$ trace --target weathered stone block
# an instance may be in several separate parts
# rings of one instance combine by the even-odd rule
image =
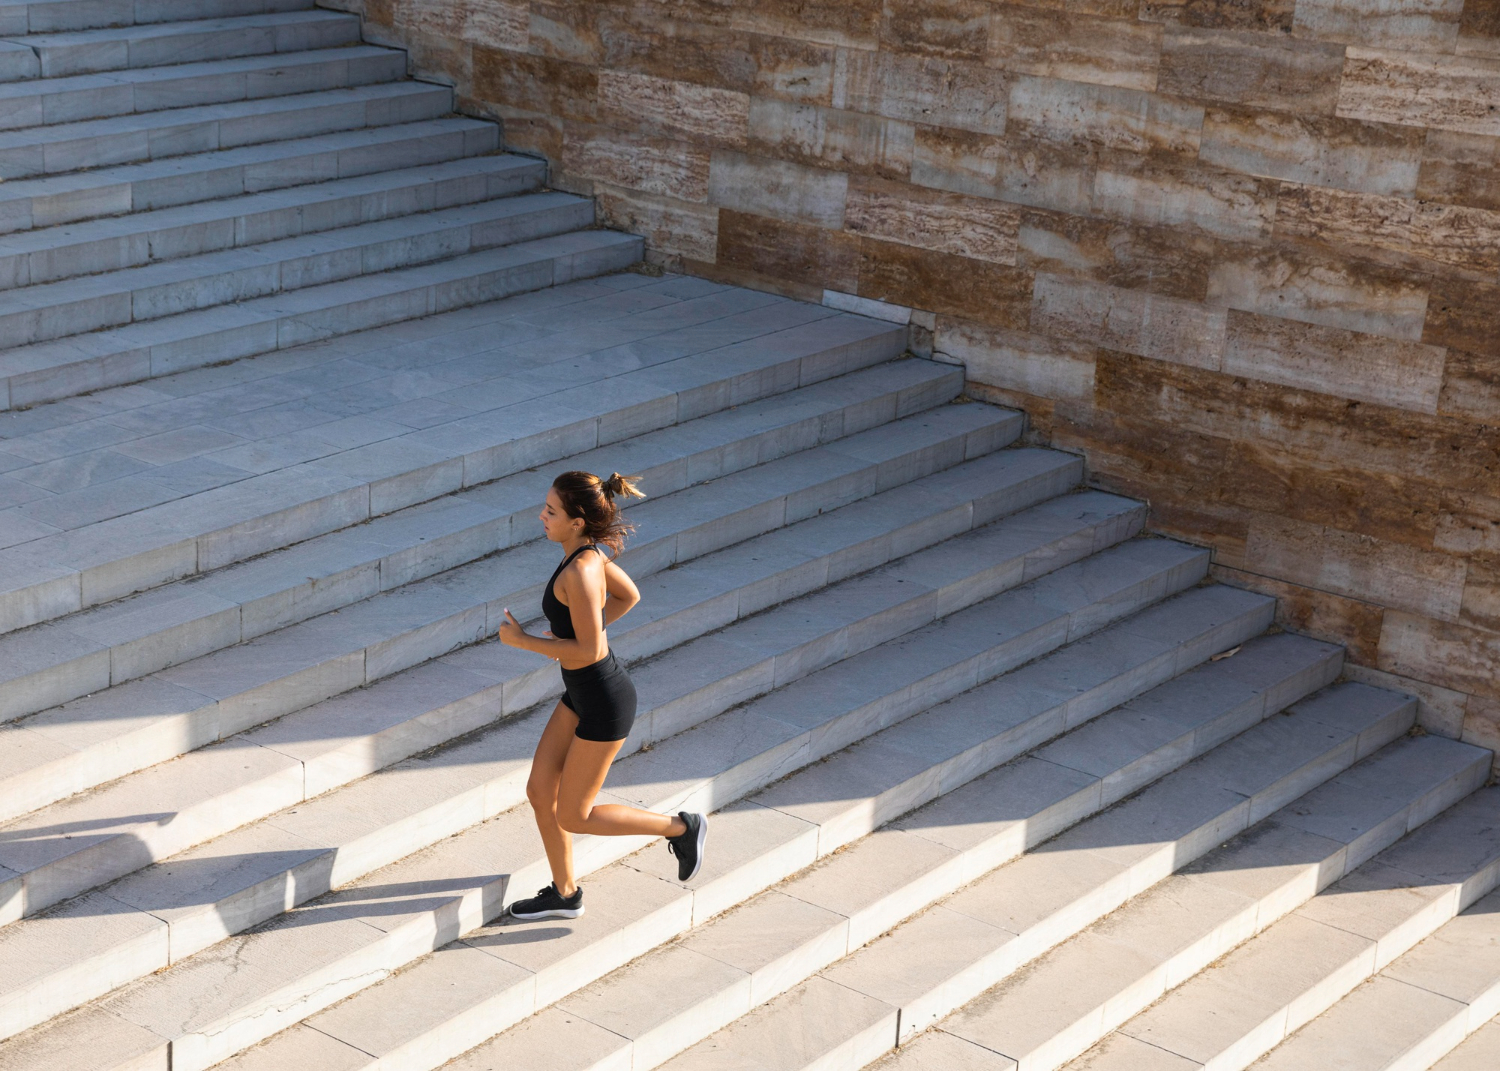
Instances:
[[[726,208],[719,212],[717,262],[722,265],[817,287],[855,292],[860,268],[859,238],[811,225],[779,220]]]
[[[991,386],[1056,399],[1061,398],[1089,401],[1093,397],[1096,351],[1093,347],[1037,334],[994,327],[945,315],[939,318],[933,341],[935,358],[960,362],[965,366],[965,379]]]
[[[737,211],[835,229],[842,228],[848,176],[842,172],[814,169],[793,163],[721,150],[713,155],[709,178],[708,199],[712,204]]]
[[[1105,348],[1195,367],[1217,369],[1224,356],[1227,310],[1173,298],[1043,273],[1037,276],[1030,328],[1037,333],[1055,335]]]
[[[988,50],[990,63],[1008,71],[1098,85],[1122,87],[1148,91],[1156,88],[1162,27],[1136,19],[1133,11],[1106,17],[1092,17],[1077,9],[1084,5],[1067,5],[1049,11],[1025,6],[996,6],[992,17]]]
[[[718,208],[599,185],[595,190],[602,221],[608,225],[645,238],[648,248],[670,255],[711,263],[715,259],[718,236]]]
[[[1046,77],[1019,76],[1010,89],[1007,133],[1079,148],[1115,150],[1141,156],[1192,159],[1197,155],[1205,111],[1201,106],[1171,100],[1134,89],[1082,84]]]
[[[1313,185],[1381,194],[1408,195],[1417,190],[1419,170],[1424,169],[1424,151],[1431,153],[1431,137],[1417,129],[1333,118],[1291,115],[1244,108],[1209,108],[1202,132],[1199,160],[1230,170]]]
[[[1016,264],[1016,237],[1020,218],[1017,210],[997,200],[937,192],[914,186],[875,179],[857,179],[850,183],[845,208],[844,227],[853,233],[1009,266]]]
[[[955,315],[1013,329],[1026,329],[1030,315],[1033,274],[1025,270],[868,238],[860,244],[859,295],[924,310]]]
[[[695,140],[712,145],[743,146],[746,139],[749,99],[746,94],[691,83],[617,71],[601,70],[598,74],[598,108],[600,117],[625,126],[644,126],[669,136]]]
[[[563,169],[576,175],[647,193],[673,197],[680,200],[702,202],[708,199],[710,153],[689,143],[649,137],[602,128],[589,127],[570,130],[564,136],[561,161]]]
[[[1335,44],[1303,41],[1278,35],[1224,30],[1194,30],[1171,27],[1163,37],[1161,69],[1157,89],[1162,92],[1195,100],[1209,100],[1300,114],[1330,115],[1340,103],[1339,81],[1344,62],[1343,47]],[[1341,106],[1338,114],[1348,114]]]
[[[749,146],[757,154],[798,160],[812,165],[855,173],[865,172],[902,177],[910,173],[915,131],[912,124],[809,104],[800,104],[764,98],[752,98],[749,117]]]
[[[1341,79],[1337,81],[1337,114],[1344,117],[1488,135],[1500,135],[1500,59],[1457,56],[1435,56],[1350,47]]]
[[[1009,80],[1004,73],[975,64],[893,53],[839,50],[835,67],[832,106],[837,108],[930,125],[994,134],[1004,134]]]
[[[1453,52],[1465,0],[1297,0],[1293,32],[1309,38],[1422,52]]]

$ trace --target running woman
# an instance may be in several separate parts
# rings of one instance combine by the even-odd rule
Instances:
[[[564,557],[543,591],[542,610],[552,628],[543,636],[529,635],[506,608],[498,639],[505,644],[548,656],[560,662],[564,693],[551,714],[535,752],[527,790],[554,880],[535,896],[512,903],[508,912],[517,919],[576,918],[583,914],[582,891],[575,879],[571,834],[663,836],[678,861],[679,879],[686,882],[697,874],[702,860],[707,823],[702,815],[682,812],[673,817],[616,804],[594,804],[611,764],[632,729],[638,700],[631,678],[609,648],[605,629],[640,601],[637,587],[614,560],[632,526],[621,519],[616,497],[644,497],[631,480],[614,472],[606,481],[583,471],[569,471],[555,478],[539,516],[548,539],[561,545]]]

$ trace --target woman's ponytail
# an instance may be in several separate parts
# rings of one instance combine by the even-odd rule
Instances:
[[[608,479],[601,482],[601,487],[604,495],[611,501],[618,497],[645,498],[644,494],[639,490],[636,484],[637,477],[626,477],[617,472],[613,472]]]
[[[569,471],[558,476],[552,484],[568,516],[584,520],[583,536],[592,542],[603,544],[617,555],[623,548],[625,536],[635,527],[622,518],[616,499],[620,497],[645,498],[635,483],[638,477],[626,477],[615,471],[606,481],[585,471]]]

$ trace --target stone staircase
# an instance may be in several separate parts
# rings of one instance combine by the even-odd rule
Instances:
[[[888,324],[701,280],[630,273],[640,241],[595,229],[588,201],[542,189],[543,165],[499,152],[495,126],[452,116],[449,90],[405,80],[402,54],[359,44],[357,20],[294,0],[56,0],[0,7],[0,326],[0,827],[0,1071],[571,1069],[826,1071],[836,1068],[1245,1068],[1401,1067],[1495,1068],[1500,807],[1486,750],[1414,732],[1415,700],[1343,680],[1340,649],[1272,629],[1272,600],[1207,582],[1206,552],[1142,534],[1144,505],[1085,488],[1079,458],[1019,445],[1021,414],[964,401],[961,369],[904,357],[905,331]],[[609,800],[714,812],[706,869],[684,888],[661,844],[579,837],[589,913],[575,923],[502,924],[501,908],[549,880],[523,791],[531,752],[558,691],[555,666],[491,639],[506,606],[532,617],[556,557],[534,518],[553,473],[571,467],[639,473],[650,498],[629,508],[638,531],[623,560],[645,597],[610,635],[638,682],[642,715],[605,787]]]

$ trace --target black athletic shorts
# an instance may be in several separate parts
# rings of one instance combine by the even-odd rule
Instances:
[[[562,701],[580,718],[575,734],[579,739],[607,742],[625,739],[631,731],[637,710],[637,693],[630,676],[611,651],[600,661],[580,669],[561,669],[564,691]]]

